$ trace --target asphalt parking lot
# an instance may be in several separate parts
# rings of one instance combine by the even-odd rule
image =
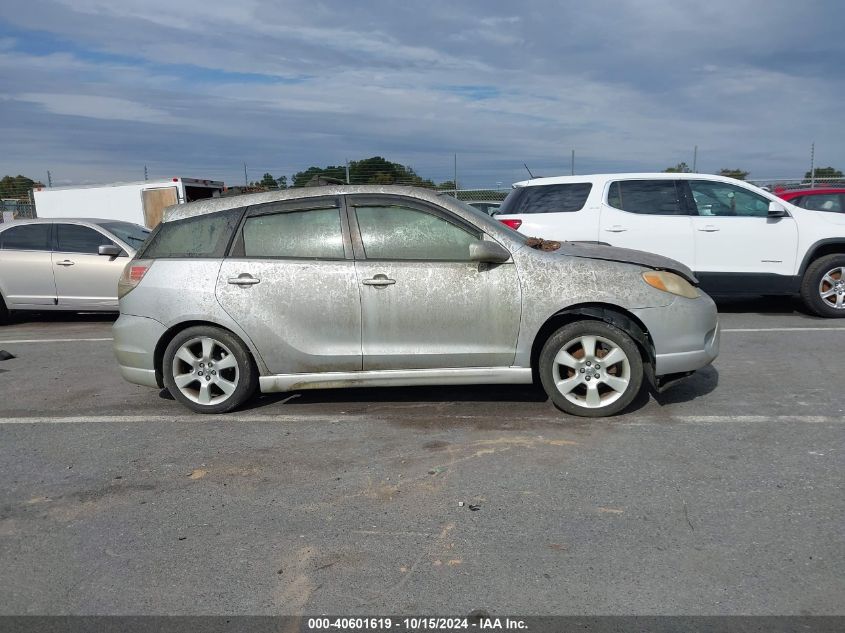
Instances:
[[[465,614],[480,608],[494,614],[842,614],[845,603],[844,441],[845,322],[811,318],[784,301],[747,300],[720,303],[723,351],[714,365],[660,396],[641,398],[629,412],[613,419],[586,421],[562,415],[533,386],[502,386],[316,391],[261,397],[236,414],[214,417],[193,415],[162,393],[122,382],[111,355],[109,316],[34,317],[0,328],[0,346],[17,357],[0,363],[0,595],[3,614]]]

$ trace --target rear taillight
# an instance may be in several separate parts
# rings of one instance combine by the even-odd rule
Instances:
[[[515,230],[518,230],[522,223],[522,220],[518,219],[500,219],[499,221],[509,227]]]
[[[122,298],[139,284],[153,263],[153,260],[131,260],[125,267],[118,283],[118,298]]]

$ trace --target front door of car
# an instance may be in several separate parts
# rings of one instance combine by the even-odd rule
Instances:
[[[225,259],[220,269],[216,290],[218,302],[250,337],[272,374],[361,370],[361,307],[352,249],[341,199],[336,197],[322,197],[304,201],[280,202],[250,207],[235,238],[230,257]]]
[[[768,218],[768,209],[770,200],[743,187],[720,181],[690,180],[684,185],[689,187],[687,196],[698,212],[692,219],[696,243],[696,256],[693,268],[699,276],[705,289],[713,292],[726,291],[743,291],[751,293],[779,292],[790,279],[796,267],[798,233],[795,220],[791,217]]]
[[[40,306],[54,306],[56,302],[56,289],[51,260],[52,224],[44,222],[11,226],[0,233],[0,291],[8,308]]]
[[[128,260],[125,255],[120,257],[98,255],[100,245],[116,245],[111,239],[91,227],[66,223],[55,223],[55,251],[51,254],[59,307],[65,309],[118,309],[117,288],[118,281]]]
[[[356,251],[356,269],[361,296],[363,361],[365,370],[483,367],[505,367],[513,364],[521,311],[521,291],[515,265],[511,262],[500,264],[480,263],[469,259],[469,245],[485,237],[482,232],[439,207],[398,197],[349,196],[350,220]]]
[[[633,179],[614,181],[610,183],[605,194],[601,208],[599,240],[614,246],[639,250],[666,256],[692,267],[694,262],[694,241],[691,219],[684,204],[680,188],[676,181],[671,179]]]

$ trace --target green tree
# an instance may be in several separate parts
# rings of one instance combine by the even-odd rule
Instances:
[[[436,186],[437,189],[444,190],[456,190],[457,188],[454,180],[448,180],[440,183]]]
[[[4,176],[0,181],[0,198],[9,199],[24,199],[28,198],[29,192],[33,187],[40,185],[31,179],[20,174],[16,176]]]
[[[680,162],[675,166],[664,169],[664,173],[689,173],[692,171],[685,162]]]
[[[280,177],[276,179],[277,184],[279,189],[287,189],[288,187],[287,176],[280,176]]]
[[[816,179],[822,179],[843,178],[843,172],[828,165],[828,167],[816,168],[814,169]],[[810,171],[805,172],[805,179],[809,180],[812,176]]]
[[[434,182],[429,179],[422,178],[410,167],[389,161],[382,157],[376,156],[369,158],[350,162],[348,166],[349,180],[350,184],[403,184],[434,188]],[[304,186],[316,176],[324,176],[346,182],[347,178],[347,166],[343,165],[322,167],[313,166],[293,175],[293,186],[297,187]]]
[[[732,178],[740,180],[745,180],[750,172],[739,169],[734,169],[724,168],[720,170],[718,175]]]
[[[278,189],[278,184],[275,178],[268,172],[263,175],[262,180],[257,184],[268,189]]]

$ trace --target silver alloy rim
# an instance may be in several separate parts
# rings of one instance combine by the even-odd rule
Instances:
[[[239,381],[239,369],[236,358],[226,346],[212,338],[204,336],[191,339],[183,344],[177,351],[173,359],[172,368],[173,379],[180,392],[191,401],[203,405],[217,405],[229,399],[236,389]]]
[[[553,360],[552,377],[558,390],[568,401],[585,408],[599,408],[607,406],[619,399],[627,390],[631,377],[631,369],[628,357],[618,345],[604,337],[592,335],[583,335],[564,344]]]
[[[819,285],[819,294],[822,300],[829,306],[836,309],[845,309],[845,267],[842,266],[829,270],[822,278]]]

